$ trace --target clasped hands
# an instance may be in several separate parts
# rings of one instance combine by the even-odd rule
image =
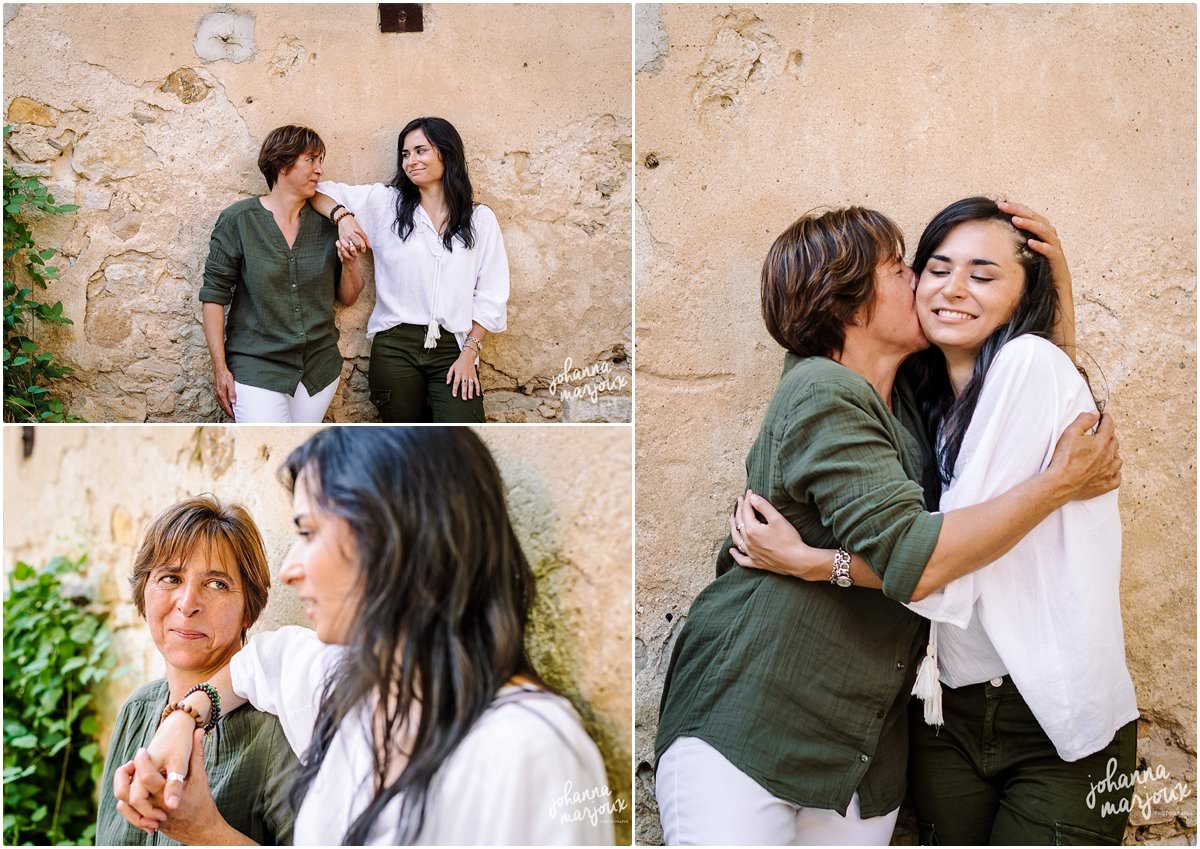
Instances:
[[[343,215],[337,224],[339,235],[336,245],[339,258],[343,263],[351,261],[371,248],[367,234],[362,229],[353,215]]]
[[[166,719],[148,748],[139,749],[133,759],[117,769],[114,775],[113,786],[118,812],[133,826],[149,833],[161,832],[176,841],[189,844],[212,844],[229,842],[222,833],[227,826],[213,800],[204,764],[204,731],[198,728],[188,728],[189,722],[175,721],[173,714]],[[182,712],[179,716],[183,721],[191,719]]]

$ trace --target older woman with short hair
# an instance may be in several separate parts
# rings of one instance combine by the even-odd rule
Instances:
[[[165,677],[140,687],[121,708],[112,733],[101,782],[96,845],[174,845],[187,839],[187,823],[176,823],[177,829],[159,837],[132,827],[118,812],[112,785],[116,770],[150,742],[168,705],[176,704],[227,662],[242,647],[247,629],[255,622],[267,603],[270,579],[263,542],[254,521],[243,507],[223,504],[211,496],[198,496],[178,502],[161,513],[151,524],[136,557],[131,582],[133,601],[165,663]],[[294,815],[287,803],[285,787],[298,764],[275,717],[245,705],[211,721],[204,753],[205,771],[218,816],[258,844],[290,843]]]
[[[257,164],[267,183],[268,194],[238,201],[221,212],[214,227],[200,293],[203,327],[212,362],[214,392],[221,409],[238,422],[321,422],[336,392],[343,367],[334,317],[334,301],[353,305],[364,285],[355,263],[342,267],[336,248],[337,228],[308,206],[322,174],[326,145],[311,128],[289,125],[271,130],[262,144]]]

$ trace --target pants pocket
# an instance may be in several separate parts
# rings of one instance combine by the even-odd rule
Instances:
[[[379,408],[385,406],[390,402],[392,393],[390,389],[372,390],[369,397],[373,405]]]

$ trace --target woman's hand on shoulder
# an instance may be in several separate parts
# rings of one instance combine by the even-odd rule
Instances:
[[[1088,500],[1114,490],[1120,485],[1122,463],[1119,453],[1119,446],[1112,417],[1108,414],[1082,413],[1065,429],[1058,441],[1047,473],[1058,475],[1062,489],[1062,503],[1073,500]]]
[[[737,498],[735,510],[729,521],[730,533],[733,543],[729,553],[737,563],[743,567],[764,570],[808,580],[827,580],[829,576],[828,564],[815,555],[819,550],[806,545],[796,528],[765,499],[748,489],[744,495]]]

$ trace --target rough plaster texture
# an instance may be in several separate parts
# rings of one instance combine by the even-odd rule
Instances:
[[[92,421],[217,421],[197,296],[212,225],[221,208],[266,189],[255,163],[262,138],[275,126],[295,122],[316,128],[327,142],[326,178],[353,183],[385,182],[394,174],[396,132],[413,116],[435,114],[451,119],[464,137],[477,198],[493,207],[501,222],[513,276],[507,332],[488,339],[481,369],[489,421],[572,420],[548,384],[568,356],[578,363],[606,362],[628,375],[631,332],[629,6],[430,6],[422,33],[380,34],[376,4],[313,6],[71,5],[22,4],[4,24],[5,123],[15,126],[5,156],[20,173],[44,175],[58,201],[82,204],[79,213],[36,226],[38,243],[60,249],[63,274],[49,297],[62,300],[74,326],[46,331],[47,341],[77,373],[62,385],[74,413]],[[345,365],[329,417],[335,421],[372,421],[377,415],[368,399],[366,322],[375,298],[372,279],[358,305],[338,311]],[[608,420],[630,420],[631,379],[624,391],[609,390]]]
[[[56,554],[89,557],[85,591],[109,610],[119,659],[131,672],[112,681],[102,704],[105,745],[118,707],[136,686],[163,673],[161,661],[129,597],[127,578],[146,525],[162,508],[186,495],[207,492],[246,505],[261,528],[274,577],[294,536],[290,500],[276,473],[289,452],[317,428],[311,427],[268,428],[214,425],[163,427],[72,426],[36,428],[32,456],[22,457],[22,427],[4,429],[5,495],[4,514],[5,572],[19,560],[40,565]],[[535,664],[548,682],[572,699],[605,757],[610,788],[626,807],[615,816],[620,842],[629,843],[631,783],[631,435],[628,427],[562,428],[551,427],[485,428],[479,432],[495,456],[506,485],[509,509],[518,535],[537,576],[538,597],[527,641]],[[269,604],[252,632],[308,622],[293,591],[273,580]]]
[[[1142,711],[1140,755],[1192,789],[1188,800],[1134,813],[1128,840],[1195,842],[1195,782],[1195,8],[1182,6],[663,6],[648,24],[667,36],[638,28],[637,135],[638,551],[636,639],[637,840],[661,840],[653,794],[653,745],[659,697],[672,643],[695,596],[710,581],[728,510],[744,481],[744,460],[781,371],[782,353],[763,328],[758,307],[758,271],[772,239],[800,214],[819,205],[863,204],[885,211],[901,225],[911,251],[928,219],[956,198],[978,193],[1015,198],[1048,213],[1062,234],[1074,274],[1081,358],[1118,424],[1125,467],[1121,501],[1124,529],[1123,598],[1128,660]]]

